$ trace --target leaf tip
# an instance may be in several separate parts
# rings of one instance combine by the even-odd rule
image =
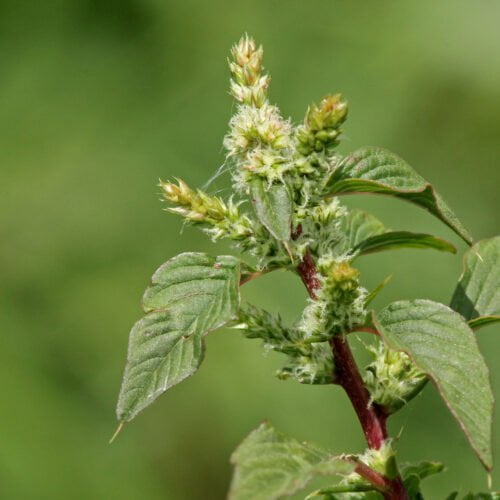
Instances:
[[[283,241],[283,246],[284,244],[285,249],[289,256],[292,263],[293,264],[295,264],[294,258],[289,244],[287,241]]]
[[[117,427],[117,428],[109,441],[109,445],[110,443],[111,445],[116,438],[123,428],[126,422],[124,421],[120,421]]]

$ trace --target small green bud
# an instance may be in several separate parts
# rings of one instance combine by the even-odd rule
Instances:
[[[307,111],[304,123],[304,128],[299,137],[299,141],[303,143],[307,132],[312,135],[313,139],[310,144],[316,152],[320,152],[324,150],[327,145],[327,152],[337,144],[337,139],[340,132],[339,128],[345,120],[347,116],[347,103],[343,101],[340,94],[326,96],[318,105],[312,104]]]
[[[308,211],[308,214],[314,222],[322,225],[323,226],[327,225],[331,222],[344,216],[346,212],[344,207],[341,206],[337,198],[333,198],[329,201],[323,201],[313,208]],[[327,264],[326,269],[328,269],[329,264]],[[333,267],[337,264],[333,264],[332,267]]]
[[[326,130],[320,130],[320,131],[316,133],[316,138],[323,143],[328,142],[330,139],[330,133]]]
[[[309,162],[312,166],[316,167],[319,166],[319,159],[314,155],[313,154],[309,160]]]
[[[301,127],[301,128],[298,129],[297,134],[297,138],[300,143],[304,145],[305,145],[309,144],[310,136],[310,135],[307,130]]]
[[[331,141],[335,140],[338,136],[339,135],[339,131],[335,129],[332,129],[328,131],[328,139]]]
[[[183,180],[177,178],[178,186],[173,183],[160,181],[160,186],[163,192],[163,195],[166,200],[180,205],[186,206],[190,205],[192,199],[195,194]]]
[[[301,144],[296,148],[298,152],[305,156],[309,155],[312,151],[312,150],[309,146]]]

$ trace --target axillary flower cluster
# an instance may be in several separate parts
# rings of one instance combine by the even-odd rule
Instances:
[[[159,183],[164,197],[170,204],[169,211],[182,216],[189,223],[199,226],[215,240],[225,238],[233,241],[239,249],[253,257],[247,265],[247,275],[265,273],[280,268],[295,269],[306,257],[316,262],[315,279],[319,285],[314,297],[309,300],[299,321],[291,327],[285,327],[278,316],[246,304],[242,305],[237,325],[248,338],[262,338],[266,348],[287,354],[289,362],[277,373],[280,378],[294,378],[304,384],[334,383],[335,370],[330,340],[333,336],[343,335],[366,320],[367,291],[360,284],[359,273],[351,264],[358,253],[348,245],[343,229],[348,212],[336,197],[326,197],[327,186],[343,159],[336,149],[342,136],[342,125],[347,117],[348,105],[340,94],[330,95],[308,108],[302,123],[296,126],[282,116],[278,107],[269,102],[268,93],[271,78],[262,70],[263,49],[246,35],[232,49],[229,64],[231,73],[230,92],[238,104],[236,112],[229,122],[229,130],[224,141],[234,194],[227,200],[191,188],[183,181]],[[402,369],[393,377],[390,368],[385,369],[383,377],[379,377],[380,363],[384,367],[405,362],[403,353],[391,352],[390,358],[384,353],[377,357],[377,368],[367,372],[372,401],[388,405],[403,402],[414,377],[421,379],[421,373],[411,371],[410,382]]]

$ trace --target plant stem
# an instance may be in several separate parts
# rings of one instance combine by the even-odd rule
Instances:
[[[380,407],[370,403],[370,397],[357,367],[349,345],[346,336],[342,335],[336,335],[331,340],[337,384],[343,388],[348,396],[355,410],[362,427],[368,446],[374,449],[380,449],[384,442],[388,438],[386,427],[386,416]]]
[[[370,396],[364,384],[360,373],[345,335],[337,335],[332,338],[331,343],[334,360],[336,383],[343,388],[350,400],[357,415],[364,433],[369,448],[379,450],[388,436],[386,425],[387,416],[381,407],[370,403]],[[299,274],[311,298],[316,299],[316,292],[321,286],[318,278],[315,264],[312,256],[308,251],[297,268]],[[393,479],[383,478],[385,482],[383,489],[380,484],[374,484],[383,495],[386,500],[407,500],[408,496],[400,476]]]

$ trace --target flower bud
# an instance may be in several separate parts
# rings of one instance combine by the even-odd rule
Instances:
[[[344,260],[345,261],[335,262],[329,270],[328,276],[333,283],[335,283],[344,290],[348,290],[357,288],[359,280],[359,271],[351,266],[348,261]]]
[[[313,104],[309,109],[306,116],[305,122],[309,129],[316,131],[327,129],[335,128],[345,121],[347,114],[347,102],[342,100],[341,94],[336,94],[325,97],[321,102],[319,106]]]
[[[312,150],[318,153],[324,150],[328,150],[337,145],[340,132],[340,126],[345,121],[347,114],[347,102],[342,100],[341,94],[336,94],[325,97],[318,105],[312,104],[307,111],[303,128],[299,129],[296,137],[301,146],[306,144],[311,147],[309,153],[304,153],[299,149],[300,154],[311,154]]]
[[[262,61],[262,56],[263,50],[261,46],[257,49],[254,39],[245,34],[231,50],[231,53],[235,62],[241,67],[248,66],[256,69],[257,72],[260,69],[260,65]]]

